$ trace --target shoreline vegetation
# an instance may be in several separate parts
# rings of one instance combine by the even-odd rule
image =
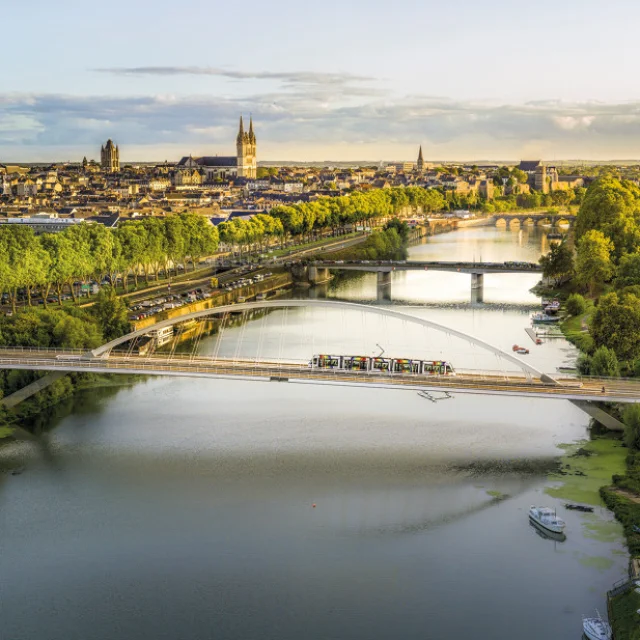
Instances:
[[[577,214],[573,235],[552,247],[549,253],[541,259],[546,284],[544,293],[562,298],[567,316],[560,326],[564,336],[580,350],[577,367],[579,374],[609,377],[640,377],[640,189],[635,183],[620,179],[612,170],[602,175],[589,186]],[[618,446],[625,447],[624,467],[609,477],[601,477],[605,484],[599,489],[600,498],[622,525],[631,560],[629,579],[639,579],[640,551],[640,404],[626,406],[607,404],[606,409],[625,423],[624,441]],[[640,596],[630,587],[626,592],[608,598],[609,611],[615,637],[627,640],[640,640],[640,621],[637,611],[640,607]],[[593,439],[586,448],[596,446],[600,439]]]

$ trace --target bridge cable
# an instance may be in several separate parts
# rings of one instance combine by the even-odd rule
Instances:
[[[219,355],[223,338],[223,334],[225,329],[226,323],[229,316],[229,312],[223,313],[219,323],[217,335],[217,339],[215,343],[215,347],[213,353],[213,361],[219,361]]]

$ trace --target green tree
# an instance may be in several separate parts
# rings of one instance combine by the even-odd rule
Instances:
[[[105,340],[108,341],[126,334],[130,331],[130,326],[127,315],[127,307],[121,298],[117,296],[115,289],[109,286],[103,286],[99,292],[95,303],[92,310],[102,330]]]
[[[634,360],[640,356],[640,299],[630,294],[619,295],[614,292],[601,297],[592,317],[590,325],[590,332],[597,346],[605,346],[614,351],[620,360]]]
[[[591,358],[590,367],[590,375],[601,377],[618,377],[620,374],[619,364],[616,354],[613,350],[601,345],[595,352]]]
[[[571,294],[568,298],[566,304],[566,308],[568,313],[573,316],[577,316],[583,314],[586,310],[586,302],[583,296],[579,294]]]
[[[620,260],[617,271],[617,276],[615,280],[615,284],[616,288],[621,288],[631,286],[640,285],[640,252],[636,252],[623,255]]]
[[[636,451],[640,449],[640,405],[636,404],[628,404],[623,411],[623,420],[625,427],[624,437],[626,445],[631,449]]]
[[[395,229],[404,244],[407,242],[409,237],[409,227],[407,223],[397,218],[392,218],[384,227],[385,231],[392,229]]]
[[[566,241],[551,245],[549,253],[541,257],[539,262],[543,269],[543,276],[557,284],[573,276],[574,272],[573,258],[573,254]]]
[[[64,348],[94,348],[101,345],[103,342],[102,336],[97,326],[93,323],[84,321],[79,318],[64,314],[59,312],[57,321],[52,332],[53,342],[53,346]]]
[[[617,177],[610,175],[603,175],[590,185],[585,195],[576,218],[575,232],[576,238],[580,239],[590,231],[600,231],[613,242],[615,257],[619,258],[623,253],[632,253],[640,244],[640,230],[638,226],[640,207],[640,189],[632,183],[627,181],[620,181]]]
[[[591,295],[602,288],[603,284],[611,279],[614,273],[614,266],[611,260],[611,254],[614,248],[613,242],[600,231],[594,230],[589,230],[582,236],[577,245],[576,268],[576,279],[582,286],[586,287]]]

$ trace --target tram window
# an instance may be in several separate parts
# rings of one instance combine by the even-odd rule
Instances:
[[[389,369],[389,360],[376,358],[373,361],[373,369],[380,371],[388,371]]]

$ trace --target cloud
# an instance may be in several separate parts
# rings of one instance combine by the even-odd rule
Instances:
[[[354,95],[320,85],[279,92],[275,91],[240,97],[159,95],[153,96],[83,96],[40,94],[0,94],[0,144],[13,158],[38,155],[50,157],[56,148],[77,148],[88,154],[110,136],[119,143],[126,159],[127,147],[165,149],[175,153],[233,153],[238,114],[253,112],[261,158],[268,158],[270,148],[296,149],[296,158],[317,159],[316,149],[339,149],[342,157],[360,158],[356,149],[361,148],[376,157],[387,157],[387,149],[407,148],[409,152],[421,142],[429,150],[428,157],[518,158],[525,153],[550,151],[557,157],[634,157],[640,147],[640,102],[615,103],[538,101],[519,104],[498,104],[447,99],[439,96],[390,96]]]
[[[314,85],[339,86],[348,84],[372,81],[376,78],[345,73],[327,73],[307,71],[290,72],[248,71],[241,71],[212,67],[182,66],[148,66],[146,67],[119,67],[94,69],[98,72],[124,76],[132,75],[165,76],[194,75],[222,77],[237,80],[276,80],[288,85]]]

